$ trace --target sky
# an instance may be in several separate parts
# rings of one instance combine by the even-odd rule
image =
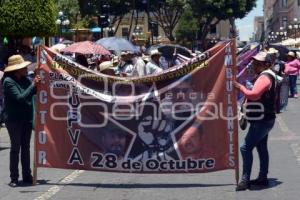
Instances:
[[[263,16],[263,0],[257,0],[256,5],[256,6],[246,17],[242,19],[236,20],[236,24],[239,31],[240,40],[243,41],[247,40],[248,41],[250,37],[251,37],[254,30],[254,17],[257,16]]]

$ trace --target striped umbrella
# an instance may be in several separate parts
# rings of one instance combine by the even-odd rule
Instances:
[[[110,51],[107,50],[107,49],[100,45],[90,41],[86,41],[82,42],[78,42],[71,45],[61,50],[61,52],[70,53],[76,53],[86,55],[90,54],[103,55],[111,55]]]

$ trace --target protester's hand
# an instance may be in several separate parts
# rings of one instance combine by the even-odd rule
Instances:
[[[240,89],[241,85],[241,84],[236,81],[233,81],[233,85],[236,89]]]
[[[34,77],[36,78],[33,79],[33,85],[36,86],[41,82],[41,77],[38,75]]]

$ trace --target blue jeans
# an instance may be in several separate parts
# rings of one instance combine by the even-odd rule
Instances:
[[[297,75],[289,75],[289,79],[290,91],[292,97],[296,94],[298,94],[297,89]]]
[[[249,182],[250,180],[251,173],[253,160],[253,156],[252,151],[256,146],[259,157],[260,163],[260,168],[259,177],[262,178],[267,178],[268,171],[269,165],[269,157],[267,145],[269,131],[273,128],[275,122],[275,118],[271,120],[263,120],[251,122],[250,125],[248,132],[245,138],[244,142],[240,148],[241,154],[242,154],[243,164],[243,168],[242,181]]]

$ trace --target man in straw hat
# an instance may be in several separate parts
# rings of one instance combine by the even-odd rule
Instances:
[[[41,80],[39,76],[35,77],[32,82],[27,78],[27,66],[32,62],[25,61],[21,55],[14,55],[8,58],[8,64],[4,71],[3,85],[4,95],[4,105],[5,109],[4,114],[5,122],[10,138],[11,143],[10,158],[10,174],[11,182],[8,184],[12,187],[18,186],[18,180],[19,176],[18,167],[20,149],[21,151],[21,157],[22,171],[23,183],[28,184],[32,184],[32,178],[30,166],[30,142],[32,129],[33,115],[33,97],[36,92],[36,87],[40,82]]]
[[[99,66],[99,72],[104,74],[113,76],[115,75],[114,70],[114,66],[113,61],[104,61],[106,62],[102,62]]]
[[[160,66],[159,64],[160,62],[161,53],[156,49],[155,49],[150,52],[150,54],[151,60],[147,63],[145,71],[147,72],[144,74],[148,75],[155,74],[163,71],[163,70]]]
[[[297,85],[297,78],[299,74],[300,67],[300,63],[298,59],[297,60],[296,55],[294,52],[290,51],[287,55],[287,62],[285,66],[285,72],[289,77],[290,95],[290,97],[298,98]]]
[[[128,51],[122,51],[120,57],[120,62],[115,71],[115,74],[120,76],[123,77],[132,77],[134,74],[134,68],[132,60],[132,53]]]

